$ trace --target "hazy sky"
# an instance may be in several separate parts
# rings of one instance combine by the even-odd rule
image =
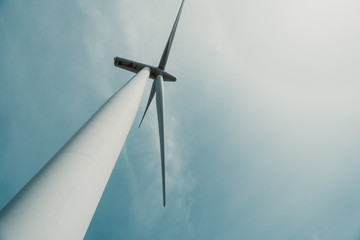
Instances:
[[[239,0],[186,0],[166,70],[178,78],[177,83],[165,83],[165,91],[167,206],[162,208],[160,160],[155,104],[152,104],[141,128],[137,127],[146,103],[152,80],[149,80],[137,117],[86,235],[85,239],[285,239],[301,240],[344,239],[356,240],[360,239],[360,67],[360,2],[356,0]],[[0,207],[1,209],[102,104],[134,74],[113,67],[113,57],[119,56],[150,64],[157,65],[166,42],[181,0],[109,0],[103,1],[67,0],[59,1],[37,0],[0,0]]]

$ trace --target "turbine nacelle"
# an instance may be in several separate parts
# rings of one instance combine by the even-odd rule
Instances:
[[[114,60],[114,65],[120,68],[136,73],[138,72],[145,67],[151,68],[150,69],[150,76],[148,76],[152,79],[155,79],[157,75],[161,75],[163,76],[163,80],[166,81],[175,82],[177,78],[158,67],[156,67],[141,63],[126,59],[125,58],[115,57]]]

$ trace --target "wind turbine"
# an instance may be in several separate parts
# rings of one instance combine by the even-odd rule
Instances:
[[[99,109],[72,137],[25,185],[0,211],[0,239],[10,240],[25,239],[83,239],[117,160],[124,143],[132,125],[144,91],[146,83],[149,77],[154,80],[143,118],[155,94],[156,98],[159,127],[163,194],[163,203],[165,207],[165,169],[163,97],[164,93],[163,81],[176,81],[175,77],[166,72],[165,68],[183,5],[183,0],[172,30],[158,67],[148,65],[116,57],[114,65],[135,72],[135,76],[109,98]]]
[[[160,144],[161,162],[162,186],[163,196],[163,204],[165,208],[166,202],[165,173],[165,158],[164,135],[164,81],[176,82],[176,77],[173,76],[165,71],[166,64],[168,59],[171,48],[178,24],[182,10],[184,2],[184,0],[182,2],[175,21],[171,32],[166,45],[159,63],[158,67],[156,67],[133,61],[124,58],[116,57],[114,59],[114,65],[121,68],[137,73],[146,66],[150,69],[150,78],[154,79],[151,89],[147,104],[139,126],[139,129],[143,121],[149,107],[156,92],[156,102],[158,122]]]

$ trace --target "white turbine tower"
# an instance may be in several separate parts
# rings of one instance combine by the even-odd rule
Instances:
[[[117,57],[113,60],[116,66],[135,72],[135,76],[113,95],[47,163],[10,201],[0,212],[0,240],[10,240],[35,239],[39,240],[58,239],[82,239],[86,232],[127,136],[132,125],[145,88],[146,82],[149,77],[154,80],[144,115],[142,121],[154,95],[156,95],[160,142],[163,195],[163,203],[165,207],[165,167],[164,134],[164,121],[163,112],[164,94],[163,81],[176,81],[175,77],[164,71],[184,2],[183,0],[178,14],[158,67],[154,67]]]

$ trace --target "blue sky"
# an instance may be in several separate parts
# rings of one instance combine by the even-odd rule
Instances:
[[[167,171],[167,207],[162,207],[160,163],[155,106],[151,106],[141,129],[136,128],[146,103],[151,84],[150,79],[137,117],[86,235],[85,239],[305,239],[313,240],[332,239],[360,239],[360,147],[360,107],[360,67],[360,2],[353,0],[328,0],[222,1],[188,0],[185,5],[166,70],[178,78],[177,83],[165,83],[165,103]],[[16,193],[108,98],[133,75],[113,66],[113,57],[118,56],[157,65],[181,1],[105,0],[46,1],[0,0],[0,208],[6,204]]]

